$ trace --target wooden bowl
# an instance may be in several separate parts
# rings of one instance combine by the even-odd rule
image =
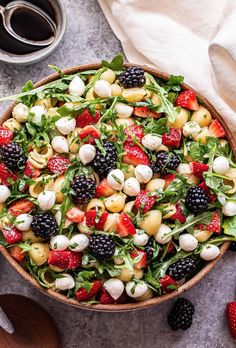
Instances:
[[[108,305],[98,304],[94,305],[88,304],[81,304],[73,299],[69,299],[65,296],[50,289],[43,288],[37,281],[12,258],[5,247],[0,246],[0,251],[13,268],[26,280],[36,288],[50,297],[66,304],[80,308],[89,310],[114,312],[135,310],[150,307],[159,304],[177,296],[189,289],[199,281],[212,270],[218,261],[226,251],[230,243],[225,241],[220,248],[220,255],[214,260],[206,264],[195,276],[172,293],[153,298],[145,301],[123,304]],[[225,130],[227,135],[226,138],[227,138],[235,157],[236,157],[236,142],[229,128],[225,122],[208,100],[201,95],[195,90],[196,95],[201,99],[204,106],[210,111],[212,116],[217,119],[221,123]],[[82,65],[69,68],[62,71],[66,74],[73,74],[82,71],[101,68],[101,64],[90,64],[88,65]],[[145,71],[153,75],[167,80],[170,75],[157,69],[150,68],[146,66],[141,66]],[[59,78],[59,74],[55,73],[41,80],[34,85],[38,87],[55,80]],[[15,103],[7,109],[0,119],[1,123],[10,117],[13,108],[16,104]],[[181,88],[186,89],[193,88],[186,84],[181,84]],[[134,64],[125,64],[126,68]]]

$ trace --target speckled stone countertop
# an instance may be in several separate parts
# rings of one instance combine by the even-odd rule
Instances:
[[[150,309],[123,313],[102,313],[86,311],[69,307],[47,297],[34,289],[11,268],[0,255],[0,293],[18,293],[34,298],[46,308],[53,316],[59,326],[62,336],[63,348],[121,348],[125,347],[150,348],[167,348],[171,347],[180,348],[234,348],[235,344],[229,334],[226,321],[225,312],[226,303],[236,298],[236,274],[235,270],[236,260],[236,253],[227,252],[214,270],[192,289],[185,294],[196,306],[193,326],[186,332],[181,331],[173,332],[169,329],[166,323],[166,315],[172,305],[172,301]],[[95,62],[103,58],[110,58],[121,51],[121,45],[112,32],[96,0],[64,0],[68,18],[68,25],[66,34],[58,49],[49,57],[39,63],[26,67],[18,67],[0,63],[0,96],[18,92],[20,87],[29,79],[36,81],[49,74],[48,64],[53,64],[63,68],[83,63]],[[5,109],[7,105],[0,105],[0,113]]]

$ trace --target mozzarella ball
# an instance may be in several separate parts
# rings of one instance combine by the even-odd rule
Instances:
[[[50,241],[50,247],[52,250],[56,250],[61,251],[66,250],[69,246],[70,241],[69,240],[65,235],[57,235],[53,237],[52,237]]]
[[[135,281],[131,281],[127,283],[125,289],[128,296],[132,298],[136,298],[143,295],[147,290],[148,288],[145,282],[141,281],[137,283],[133,282]]]
[[[55,136],[52,140],[51,145],[56,152],[59,153],[67,153],[69,152],[69,148],[68,143],[65,137],[61,136]]]
[[[207,261],[211,261],[218,257],[220,253],[220,250],[218,246],[211,244],[206,244],[202,249],[200,256],[203,260]]]
[[[50,210],[54,205],[56,200],[56,196],[54,192],[49,190],[44,190],[46,191],[41,192],[38,197],[37,200],[40,208],[44,211]]]
[[[94,88],[94,90],[97,95],[102,98],[110,98],[111,96],[111,87],[109,83],[105,80],[99,80],[95,83]]]
[[[136,233],[137,232],[133,237],[133,241],[135,245],[139,246],[143,246],[147,244],[149,237],[146,233],[139,234],[137,229]]]
[[[30,110],[30,113],[34,114],[33,119],[32,117],[32,122],[39,126],[41,125],[42,116],[46,114],[46,110],[42,106],[36,105],[37,106],[33,106]]]
[[[96,149],[93,145],[89,144],[85,144],[80,147],[78,155],[79,160],[85,165],[91,162],[95,157],[96,153]]]
[[[226,205],[223,206],[222,211],[225,216],[235,216],[236,214],[236,202],[230,201],[229,200],[226,204]]]
[[[9,197],[11,193],[10,189],[6,186],[4,185],[0,185],[0,203],[4,203]]]
[[[162,143],[162,138],[159,136],[151,134],[146,134],[142,139],[142,145],[148,149],[152,151],[156,151]]]
[[[88,237],[84,234],[76,234],[70,239],[69,246],[70,249],[75,252],[79,252],[83,250],[88,246],[89,242],[89,241]]]
[[[214,172],[218,174],[224,175],[229,169],[229,162],[227,158],[223,156],[220,156],[214,159],[212,167]]]
[[[124,290],[124,285],[122,281],[116,278],[112,278],[108,280],[107,280],[103,285],[105,289],[110,295],[114,300],[116,300],[123,294]]]
[[[125,118],[129,118],[132,114],[134,109],[133,107],[123,103],[118,103],[115,105],[115,109],[117,113],[118,118],[125,119]]]
[[[70,274],[62,273],[59,278],[56,278],[55,282],[55,286],[57,290],[63,290],[61,291],[68,290],[74,288],[75,284],[75,282],[73,278]]]
[[[134,172],[136,179],[141,183],[148,183],[151,179],[153,175],[153,171],[152,170],[149,166],[141,164],[140,164],[135,168]]]
[[[25,105],[23,103],[19,103],[13,108],[12,113],[12,115],[15,120],[21,123],[26,122],[28,119],[29,112],[29,108]]]
[[[75,118],[67,117],[63,117],[61,118],[55,122],[55,125],[58,130],[64,135],[67,135],[73,131],[75,131],[74,130],[76,126],[76,122]]]
[[[137,196],[140,192],[140,184],[139,182],[136,178],[132,177],[131,177],[126,180],[125,179],[124,185],[123,192],[129,196]]]
[[[185,163],[180,163],[179,166],[178,166],[176,171],[181,175],[182,175],[187,178],[188,178],[192,175],[192,171],[189,164]]]
[[[201,128],[197,122],[195,121],[188,121],[190,122],[186,122],[183,128],[183,135],[186,137],[194,138],[200,133],[201,129]]]
[[[117,169],[113,169],[115,170],[110,171],[107,177],[107,181],[109,186],[114,189],[117,190],[121,190],[123,188],[124,184],[124,174],[121,170]]]
[[[195,250],[198,244],[198,240],[195,237],[188,233],[187,233],[180,235],[179,240],[179,244],[181,249],[185,251],[191,251]]]
[[[28,231],[30,229],[33,219],[32,215],[26,214],[21,214],[17,216],[15,222],[16,222],[16,226],[18,230],[23,231]]]
[[[170,237],[166,239],[165,238],[166,234],[170,232],[171,232],[171,231],[170,227],[164,224],[161,224],[159,228],[154,236],[156,241],[161,244],[165,244],[168,243],[171,239],[171,237]]]
[[[70,83],[69,86],[68,91],[69,89],[69,94],[76,96],[82,96],[85,90],[85,85],[83,81],[79,76],[75,76]]]

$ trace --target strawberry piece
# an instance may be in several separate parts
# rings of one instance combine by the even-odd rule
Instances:
[[[190,110],[198,110],[199,107],[197,99],[195,94],[194,91],[190,90],[184,90],[186,91],[181,92],[176,99],[175,104],[177,105],[175,106],[180,106],[186,108]]]
[[[17,229],[16,227],[12,226],[9,225],[2,229],[2,232],[3,236],[8,244],[14,244],[22,240],[22,232]]]
[[[0,126],[0,145],[3,145],[8,144],[12,141],[14,133],[14,132],[10,130],[7,128]]]
[[[84,219],[85,213],[82,211],[77,207],[73,207],[67,211],[66,216],[68,219],[74,223],[81,223]]]
[[[57,104],[58,107],[60,107],[64,105],[65,103],[65,101],[58,101]]]
[[[205,164],[197,162],[190,162],[189,165],[192,172],[195,176],[201,179],[203,178],[203,173],[208,171],[209,167],[207,164]]]
[[[227,308],[226,310],[228,322],[229,329],[231,334],[234,339],[236,339],[236,302],[231,302],[227,304]]]
[[[39,169],[37,169],[32,165],[30,161],[27,161],[26,165],[24,169],[24,175],[27,177],[35,179],[36,178],[41,175],[39,174],[41,173]]]
[[[10,204],[8,211],[9,214],[15,217],[19,216],[21,214],[25,214],[29,213],[33,210],[34,206],[34,205],[30,200],[26,199],[20,199]]]
[[[169,254],[173,252],[172,251],[176,250],[175,249],[174,243],[170,242],[168,248],[167,247],[167,252],[165,253]]]
[[[110,187],[108,183],[106,178],[104,178],[96,188],[96,196],[97,198],[102,197],[108,197],[112,195],[116,192],[113,188]]]
[[[130,144],[135,144],[134,140],[132,139],[135,138],[140,144],[143,137],[144,137],[143,128],[142,126],[138,125],[132,125],[128,127],[124,129],[124,131],[127,136],[126,141],[125,139],[125,144],[132,143]]]
[[[125,303],[127,295],[124,293],[116,300],[114,300],[111,296],[106,290],[105,288],[102,288],[101,295],[99,301],[102,304],[120,304]]]
[[[169,185],[176,177],[176,175],[174,174],[168,174],[163,177],[165,179],[165,183],[164,188],[165,190]]]
[[[88,125],[95,124],[99,121],[100,117],[100,112],[98,111],[95,112],[95,115],[92,115],[89,110],[90,109],[86,109],[76,117],[76,127],[84,128],[84,127]]]
[[[219,121],[215,119],[211,124],[209,127],[209,131],[211,136],[219,138],[227,136],[226,135],[226,134],[223,128],[219,122]]]
[[[86,301],[90,300],[100,292],[102,285],[101,281],[99,280],[95,280],[90,284],[92,285],[90,291],[88,291],[84,288],[83,287],[78,289],[78,290],[76,293],[76,297],[79,303],[80,302]]]
[[[196,224],[194,227],[194,229],[199,230],[205,230],[216,233],[220,233],[221,231],[221,224],[220,217],[218,212],[214,212],[212,220],[209,224]]]
[[[82,258],[82,254],[77,252],[77,253],[70,251],[50,251],[48,259],[48,264],[51,265],[56,266],[62,269],[66,269],[71,270],[75,269],[80,266],[81,266]]]
[[[126,153],[127,154],[123,155],[123,162],[127,164],[130,164],[136,166],[139,164],[149,165],[150,163],[150,161],[148,155],[137,145],[125,144],[124,146],[124,150]]]
[[[183,213],[181,208],[179,204],[177,202],[176,207],[176,213],[170,217],[172,218],[170,219],[177,220],[182,224],[185,223],[186,219],[186,217]]]
[[[134,268],[137,269],[141,269],[147,267],[147,253],[145,251],[138,249],[134,249],[130,254],[131,258],[133,259],[140,258],[140,260],[134,263]]]
[[[17,245],[10,247],[8,250],[11,256],[18,262],[19,262],[19,263],[23,261],[26,255],[26,254],[20,246]]]
[[[207,186],[205,181],[204,181],[198,185],[206,194],[209,199],[210,202],[213,203],[217,200],[217,196],[214,192],[213,194],[212,192],[208,186]]]
[[[150,117],[155,118],[159,118],[161,117],[161,113],[155,112],[156,111],[152,111],[146,107],[135,107],[134,110],[133,114],[136,116],[143,118],[147,118]]]
[[[70,160],[62,156],[58,155],[49,159],[48,164],[47,162],[47,167],[49,168],[52,173],[57,174],[62,174],[66,172],[68,168],[71,163]]]
[[[121,237],[126,237],[130,235],[134,235],[136,232],[136,230],[132,222],[130,217],[126,214],[125,213],[121,213],[117,219],[117,232],[120,236]]]
[[[89,210],[91,211],[87,211],[85,215],[86,215],[86,226],[89,227],[93,227],[98,230],[103,230],[104,226],[108,216],[108,212],[104,212],[100,215],[99,216],[95,210]]]
[[[162,144],[169,147],[175,148],[179,148],[181,140],[181,130],[176,128],[170,128],[170,133],[166,133],[162,135]]]
[[[7,186],[11,186],[10,180],[11,182],[11,180],[15,181],[17,180],[17,176],[9,171],[5,164],[3,163],[1,163],[0,166],[0,180],[2,184]]]
[[[174,279],[167,275],[164,276],[164,277],[160,279],[160,284],[162,293],[165,294],[173,292],[176,288],[177,290],[177,283]]]
[[[148,191],[142,190],[141,190],[139,194],[137,196],[134,204],[137,209],[140,209],[144,212],[142,213],[146,213],[152,209],[153,205],[154,205],[156,200],[156,196],[149,196],[150,193]]]
[[[101,133],[96,127],[92,125],[87,125],[89,126],[85,126],[80,132],[78,136],[82,140],[86,143],[93,144],[95,144],[95,138],[98,139],[101,137]]]

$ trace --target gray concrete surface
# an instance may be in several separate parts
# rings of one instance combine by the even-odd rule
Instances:
[[[180,348],[232,348],[236,346],[229,334],[225,316],[226,303],[235,298],[236,276],[235,272],[236,258],[236,253],[228,252],[214,270],[185,295],[196,305],[196,312],[193,325],[188,331],[171,332],[166,323],[166,315],[172,304],[171,302],[146,310],[123,313],[98,313],[74,309],[50,299],[37,291],[23,280],[7,263],[4,259],[0,256],[0,293],[19,293],[34,298],[44,306],[53,316],[59,326],[62,336],[63,348],[101,348],[121,348],[125,347],[150,348],[167,348],[171,347]],[[0,63],[0,96],[19,91],[20,86],[24,84],[26,80],[31,79],[35,81],[47,75],[51,71],[47,68],[47,64],[53,64],[63,68],[78,64],[97,61],[102,57],[110,58],[122,49],[120,44],[112,32],[102,13],[96,0],[64,0],[67,9],[68,21],[68,26],[65,38],[58,49],[49,57],[40,63],[27,67],[17,67]],[[0,105],[0,113],[7,106]]]

